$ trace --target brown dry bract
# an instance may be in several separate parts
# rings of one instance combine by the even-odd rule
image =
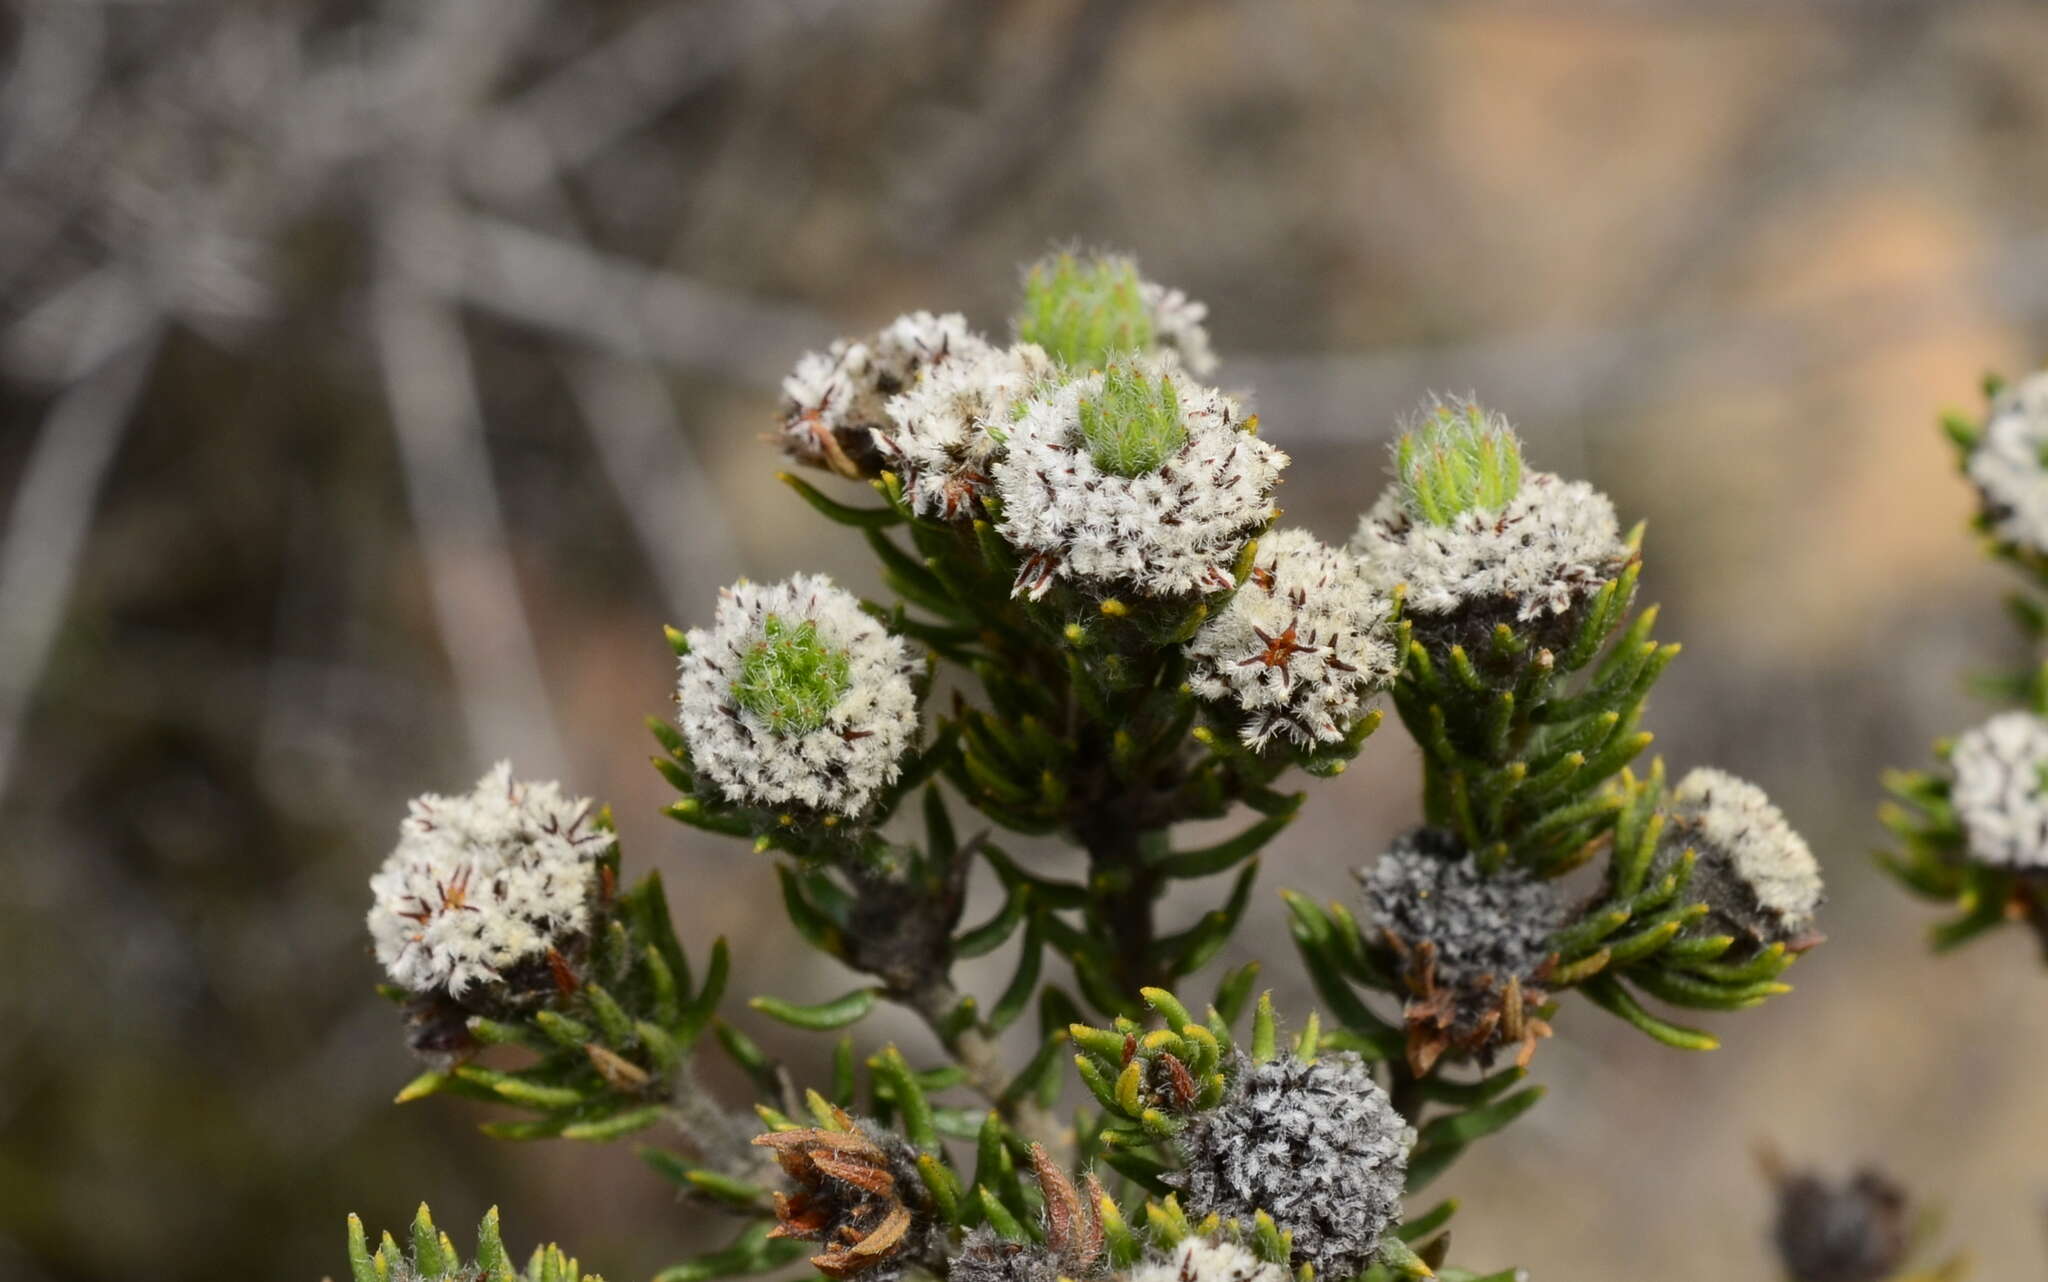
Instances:
[[[770,1236],[814,1240],[825,1245],[809,1262],[828,1278],[844,1279],[889,1260],[906,1248],[913,1215],[902,1199],[887,1153],[842,1116],[847,1130],[802,1129],[760,1135],[752,1143],[773,1150],[780,1167],[797,1187],[795,1193],[773,1195],[778,1224]]]

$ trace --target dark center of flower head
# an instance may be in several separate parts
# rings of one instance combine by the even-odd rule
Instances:
[[[822,728],[833,708],[852,686],[847,653],[827,647],[818,639],[816,625],[808,619],[793,625],[772,614],[763,621],[762,638],[743,656],[739,675],[733,686],[734,696],[742,707],[763,719],[775,734],[800,735]]]
[[[1518,495],[1524,470],[1519,441],[1504,419],[1469,400],[1433,406],[1422,423],[1403,433],[1395,445],[1395,465],[1406,508],[1415,520],[1445,527],[1466,511],[1498,512]]]
[[[1154,383],[1143,372],[1115,364],[1105,371],[1101,393],[1079,403],[1081,436],[1095,464],[1105,472],[1124,477],[1136,477],[1155,471],[1189,439],[1172,379],[1162,373]]]
[[[1151,347],[1154,336],[1150,312],[1145,304],[1136,267],[1129,259],[1111,256],[1082,259],[1070,253],[1057,253],[1037,263],[1027,274],[1024,303],[1015,323],[1019,340],[1036,344],[1063,365],[1077,372],[1105,368],[1112,356],[1140,352]]]

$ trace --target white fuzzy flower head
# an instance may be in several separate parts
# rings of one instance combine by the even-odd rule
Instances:
[[[779,444],[793,459],[852,478],[872,476],[878,468],[873,432],[892,428],[888,400],[912,386],[920,373],[958,358],[980,356],[989,345],[972,331],[959,313],[939,315],[921,311],[903,315],[866,341],[839,339],[825,352],[808,352],[784,381]]]
[[[1024,556],[1016,591],[1037,600],[1061,579],[1107,592],[1130,590],[1147,597],[1182,597],[1225,591],[1234,586],[1233,569],[1248,539],[1272,517],[1271,495],[1287,457],[1252,434],[1238,404],[1219,392],[1194,383],[1172,363],[1146,360],[1082,376],[1034,397],[1009,429],[1008,446],[995,467],[995,487],[1003,510],[998,532]]]
[[[1406,608],[1416,616],[1482,616],[1489,631],[1495,618],[1523,623],[1567,615],[1577,603],[1619,572],[1631,556],[1610,499],[1585,482],[1569,482],[1551,473],[1522,471],[1518,451],[1499,447],[1496,431],[1513,442],[1504,422],[1467,401],[1434,404],[1421,425],[1402,437],[1417,444],[1396,457],[1404,477],[1388,488],[1361,521],[1349,545],[1384,588],[1406,583]]]
[[[844,816],[859,816],[880,789],[898,778],[901,757],[913,746],[917,729],[916,679],[924,665],[903,639],[892,635],[861,609],[858,600],[823,576],[799,574],[781,583],[762,585],[743,581],[722,592],[713,627],[688,632],[689,651],[680,659],[679,722],[693,768],[731,804],[769,809],[796,808]]]
[[[2003,389],[1993,402],[1991,417],[1966,464],[1966,473],[1982,494],[1985,514],[1995,538],[2038,555],[2048,555],[2048,372],[2037,373]]]
[[[1204,324],[1208,311],[1206,304],[1192,299],[1179,289],[1142,280],[1140,290],[1150,319],[1154,343],[1160,351],[1173,354],[1189,373],[1197,377],[1206,377],[1214,372],[1217,362]]]
[[[1688,773],[1670,794],[1663,844],[1672,853],[1689,845],[1698,858],[1685,895],[1711,905],[1710,928],[1758,941],[1794,944],[1813,935],[1814,916],[1825,899],[1820,869],[1809,845],[1759,787],[1716,768],[1698,768]]]
[[[1161,1255],[1148,1256],[1133,1267],[1127,1276],[1127,1282],[1289,1282],[1291,1275],[1284,1267],[1261,1259],[1251,1251],[1235,1242],[1191,1236]]]
[[[1391,602],[1373,587],[1355,558],[1341,549],[1332,549],[1301,529],[1285,529],[1262,538],[1248,580],[1187,645],[1190,689],[1201,698],[1234,704],[1243,714],[1242,738],[1249,747],[1262,748],[1277,736],[1302,747],[1340,742],[1364,713],[1366,701],[1392,681],[1399,665],[1387,624]]]
[[[893,426],[874,429],[873,438],[884,467],[896,471],[903,480],[910,504],[918,514],[952,521],[973,516],[990,485],[994,462],[1015,411],[1054,375],[1054,364],[1036,344],[1021,343],[1002,349],[984,346],[965,348],[950,359],[925,366],[910,388],[887,402],[887,414]]]
[[[377,957],[395,983],[415,994],[444,992],[457,999],[476,986],[506,982],[514,970],[537,961],[587,930],[595,863],[611,844],[612,836],[598,827],[591,800],[563,797],[559,784],[513,781],[510,762],[500,762],[465,796],[424,795],[413,800],[398,843],[370,883],[374,901],[367,918]]]
[[[1949,798],[1966,836],[1969,857],[1985,864],[2009,869],[2048,870],[2048,721],[2029,712],[2014,711],[2000,714],[1957,738],[1949,759],[1954,778]]]
[[[1249,1225],[1258,1211],[1265,1210],[1291,1238],[1296,1262],[1312,1264],[1318,1277],[1351,1278],[1369,1266],[1383,1234],[1399,1216],[1409,1149],[1417,1138],[1361,1059],[1349,1053],[1334,1053],[1308,1064],[1288,1054],[1257,1066],[1241,1060],[1224,1101],[1191,1124],[1178,1139],[1185,1165],[1175,1177],[1192,1220],[1214,1215]]]

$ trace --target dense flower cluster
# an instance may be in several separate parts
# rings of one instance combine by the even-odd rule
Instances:
[[[1458,514],[1445,526],[1417,519],[1400,487],[1390,487],[1363,517],[1349,545],[1384,587],[1406,584],[1406,607],[1415,614],[1444,615],[1465,610],[1495,611],[1520,623],[1567,613],[1574,604],[1617,573],[1629,556],[1611,500],[1588,484],[1537,471],[1523,476],[1518,494],[1501,510],[1472,509]]]
[[[1696,768],[1681,780],[1669,798],[1665,846],[1670,853],[1689,846],[1698,857],[1686,894],[1710,905],[1709,927],[1751,941],[1797,944],[1812,934],[1814,918],[1824,899],[1819,866],[1807,843],[1758,786],[1714,768]]]
[[[1982,495],[1986,519],[1996,538],[2036,554],[2048,554],[2048,464],[2043,453],[2048,450],[2048,373],[2037,373],[2003,389],[1994,401],[1990,418],[1966,463],[1966,472]]]
[[[514,781],[509,762],[499,762],[465,796],[424,795],[412,800],[398,843],[370,884],[374,900],[367,921],[377,956],[394,983],[415,994],[442,992],[459,999],[476,986],[502,984],[516,967],[542,961],[550,950],[587,930],[595,862],[611,844],[611,835],[599,827],[591,800],[565,797],[558,784]]]
[[[1531,983],[1552,953],[1551,936],[1564,922],[1567,912],[1552,884],[1512,864],[1487,876],[1451,833],[1425,827],[1403,835],[1368,868],[1359,872],[1366,904],[1374,923],[1410,948],[1431,947],[1438,980],[1463,990],[1518,978]]]
[[[1949,798],[1966,836],[1969,856],[1983,863],[2002,868],[2048,869],[2048,740],[2048,721],[2030,712],[2016,711],[1999,714],[1957,738],[1950,756],[1953,779]]]
[[[1364,712],[1365,701],[1394,678],[1399,662],[1386,625],[1391,606],[1348,552],[1326,546],[1303,530],[1286,529],[1262,538],[1249,576],[1224,609],[1203,626],[1187,647],[1190,689],[1205,699],[1233,704],[1244,716],[1241,735],[1247,746],[1261,748],[1278,736],[1301,746],[1338,742]]]
[[[990,485],[993,463],[1015,410],[1054,375],[1054,363],[1041,348],[1028,342],[1006,348],[969,345],[942,363],[929,365],[909,389],[889,400],[886,410],[894,426],[874,428],[873,437],[884,466],[901,475],[910,504],[919,515],[953,520],[972,515]]]
[[[1036,599],[1065,579],[1105,592],[1131,590],[1148,597],[1180,597],[1224,591],[1234,586],[1232,570],[1247,540],[1272,517],[1272,490],[1288,457],[1253,435],[1237,402],[1189,380],[1173,362],[1138,362],[1136,376],[1167,387],[1183,437],[1154,469],[1122,476],[1100,464],[1085,430],[1086,410],[1115,386],[1115,371],[1087,374],[1033,399],[1011,426],[1006,451],[995,467],[995,487],[1002,506],[1001,536],[1024,555],[1016,593]]]
[[[1213,1215],[1247,1224],[1262,1209],[1291,1237],[1296,1261],[1312,1264],[1318,1277],[1350,1278],[1369,1265],[1383,1234],[1399,1216],[1409,1148],[1416,1138],[1364,1062],[1354,1055],[1339,1052],[1308,1063],[1287,1055],[1262,1064],[1241,1063],[1222,1105],[1200,1116],[1180,1138],[1186,1168],[1175,1176],[1192,1217]]]
[[[939,315],[921,311],[901,316],[866,341],[838,339],[824,352],[808,352],[784,381],[779,442],[786,453],[804,464],[825,467],[846,477],[873,476],[877,463],[876,432],[891,429],[889,399],[910,388],[920,373],[962,357],[977,357],[987,352],[989,344],[973,332],[959,313]]]
[[[779,584],[759,585],[743,581],[722,592],[713,629],[692,629],[679,669],[679,722],[695,768],[729,803],[762,808],[792,807],[855,816],[899,773],[899,761],[916,739],[920,660],[903,639],[892,635],[862,610],[858,600],[823,576],[799,574]]]

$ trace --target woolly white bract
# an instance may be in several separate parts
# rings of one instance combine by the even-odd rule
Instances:
[[[1143,279],[1140,284],[1140,293],[1151,320],[1155,345],[1178,359],[1184,369],[1196,377],[1206,377],[1215,371],[1217,363],[1204,322],[1208,312],[1206,304],[1190,298],[1180,289]]]
[[[1203,626],[1187,646],[1190,689],[1204,699],[1233,702],[1247,716],[1240,735],[1248,746],[1261,749],[1278,734],[1302,746],[1339,742],[1364,711],[1365,701],[1392,680],[1399,663],[1386,631],[1390,602],[1372,586],[1356,559],[1343,550],[1330,548],[1302,529],[1284,529],[1262,537],[1250,575],[1223,610]]]
[[[500,981],[509,967],[544,957],[549,948],[587,928],[594,861],[610,846],[612,836],[596,826],[591,800],[564,797],[558,784],[513,781],[509,762],[499,762],[468,795],[450,797],[427,794],[412,800],[398,844],[369,883],[374,897],[367,921],[378,959],[395,983],[417,994],[441,989],[458,998],[473,985]]]
[[[694,768],[732,804],[769,808],[792,806],[850,816],[860,814],[878,790],[898,778],[901,757],[913,744],[918,726],[915,681],[923,666],[908,644],[863,612],[857,599],[821,575],[798,574],[781,583],[763,585],[742,581],[722,591],[713,627],[688,632],[689,651],[680,660],[678,719]],[[818,728],[803,733],[779,734],[735,697],[734,686],[749,652],[766,642],[770,616],[793,628],[810,621],[820,645],[847,657],[847,685]]]
[[[993,463],[1014,410],[1054,374],[1054,362],[1036,344],[1020,343],[1004,349],[968,345],[941,363],[927,365],[911,388],[888,401],[886,409],[893,426],[875,428],[872,434],[885,466],[898,471],[916,513],[951,520],[969,515],[991,483]]]
[[[2048,767],[2048,721],[2028,712],[2016,711],[1999,714],[1957,738],[1949,759],[1954,775],[1949,798],[1966,835],[1969,855],[1985,864],[2004,867],[2034,869],[2048,867],[2048,785],[2042,774]]]
[[[1691,770],[1671,793],[1672,839],[1690,842],[1699,854],[1694,889],[1710,889],[1713,878],[1731,875],[1775,927],[1772,935],[1793,936],[1807,929],[1824,898],[1819,866],[1808,844],[1758,786],[1719,769],[1704,767]]]
[[[824,352],[807,352],[783,382],[781,446],[795,459],[851,477],[864,474],[857,456],[870,448],[870,432],[892,426],[887,406],[889,399],[911,386],[919,372],[961,356],[978,356],[989,350],[986,341],[974,334],[961,314],[917,311],[899,317],[867,341],[838,339]]]
[[[1280,1265],[1263,1260],[1244,1247],[1233,1242],[1193,1237],[1184,1240],[1162,1256],[1152,1256],[1140,1261],[1127,1275],[1127,1282],[1289,1282],[1291,1275]]]
[[[1200,1116],[1179,1138],[1186,1168],[1175,1176],[1191,1219],[1214,1215],[1249,1225],[1258,1210],[1268,1211],[1280,1229],[1291,1234],[1295,1259],[1312,1264],[1318,1277],[1351,1278],[1368,1266],[1384,1232],[1399,1216],[1409,1149],[1417,1138],[1359,1056],[1339,1051],[1308,1064],[1288,1054],[1257,1066],[1241,1061],[1222,1105]]]
[[[995,468],[995,489],[1003,507],[999,533],[1025,556],[1015,592],[1038,600],[1061,578],[1113,591],[1128,586],[1144,596],[1162,597],[1212,593],[1233,587],[1232,569],[1247,539],[1272,516],[1271,492],[1288,457],[1248,432],[1240,406],[1222,393],[1191,382],[1173,362],[1146,361],[1147,377],[1172,379],[1188,438],[1156,470],[1129,478],[1098,468],[1082,436],[1081,403],[1102,393],[1106,377],[1094,372],[1033,398],[1010,428],[1008,446]]]
[[[1566,481],[1552,473],[1526,473],[1517,496],[1500,511],[1471,510],[1460,514],[1446,527],[1419,521],[1409,513],[1398,485],[1389,487],[1361,520],[1348,548],[1367,562],[1375,582],[1388,589],[1405,582],[1407,609],[1423,614],[1446,614],[1467,606],[1506,605],[1522,622],[1569,610],[1576,599],[1611,577],[1629,554],[1611,500],[1584,481]]]
[[[2003,389],[1993,403],[1992,415],[1966,465],[1967,474],[1983,495],[1986,516],[1997,538],[2036,553],[2048,554],[2048,463],[2044,463],[2044,450],[2048,450],[2048,373],[2037,373]]]

